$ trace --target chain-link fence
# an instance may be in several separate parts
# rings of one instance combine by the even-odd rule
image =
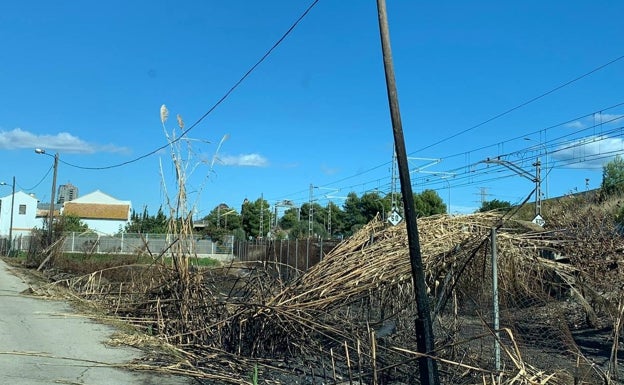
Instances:
[[[175,236],[164,234],[147,234],[125,233],[112,236],[104,236],[92,233],[78,233],[72,232],[64,234],[64,241],[61,251],[69,253],[97,253],[140,254],[150,252],[157,255],[166,252],[172,243],[176,241]],[[196,239],[193,243],[193,248],[190,253],[200,256],[212,256],[227,255],[233,258],[233,237],[227,237],[225,242],[215,242],[209,239]],[[28,251],[35,236],[27,235],[14,236],[10,249],[14,251]],[[0,250],[5,256],[9,249],[9,243],[8,238],[2,238],[0,242]]]
[[[436,338],[450,343],[454,350],[447,357],[457,360],[476,362],[483,369],[498,371],[515,367],[519,363],[541,369],[556,370],[576,384],[591,384],[604,382],[608,378],[624,377],[618,368],[618,362],[624,354],[624,350],[615,343],[622,335],[613,325],[620,319],[613,309],[618,301],[608,300],[609,294],[605,292],[596,293],[586,280],[584,272],[549,250],[536,247],[522,248],[522,255],[515,253],[507,242],[508,249],[496,252],[492,239],[497,239],[494,233],[462,261],[466,265],[458,264],[450,267],[445,279],[433,285],[431,301],[435,314]]]

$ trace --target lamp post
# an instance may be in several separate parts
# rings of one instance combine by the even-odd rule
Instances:
[[[12,243],[12,231],[13,225],[14,209],[15,187],[15,176],[13,176],[12,181],[12,186],[11,207],[10,221],[9,234],[9,242],[8,253],[7,253],[10,257],[11,253]],[[3,181],[0,185],[5,185],[7,184]]]
[[[48,227],[48,240],[49,244],[52,244],[53,236],[53,225],[54,205],[56,185],[59,156],[58,151],[54,156],[49,154],[43,149],[37,148],[34,153],[40,154],[47,155],[54,158],[53,177],[51,193],[51,197],[49,210]]]

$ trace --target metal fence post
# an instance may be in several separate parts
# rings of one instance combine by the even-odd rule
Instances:
[[[307,271],[309,267],[309,263],[310,245],[310,237],[307,238],[306,251],[306,268],[305,270]]]
[[[495,368],[497,372],[500,372],[501,366],[499,323],[499,309],[497,265],[497,239],[496,227],[491,227],[491,239],[492,257],[491,261],[492,265],[492,283],[493,305],[493,326],[495,333],[494,349],[495,357]]]

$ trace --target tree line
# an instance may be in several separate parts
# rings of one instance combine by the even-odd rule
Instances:
[[[238,240],[261,239],[265,238],[280,239],[301,239],[311,237],[329,239],[349,237],[378,215],[385,219],[393,211],[391,194],[383,196],[376,192],[368,192],[359,197],[355,192],[350,192],[341,206],[330,200],[325,206],[315,202],[307,202],[298,207],[289,201],[283,201],[273,205],[262,197],[252,201],[246,199],[239,209],[223,203],[218,205],[197,222],[202,224],[198,231],[201,236],[208,237],[216,241],[221,240],[226,235],[232,235]],[[166,217],[160,208],[156,215],[150,215],[146,208],[140,214],[133,211],[130,222],[126,228],[126,232],[160,233],[166,231]],[[447,213],[447,206],[435,190],[425,190],[414,195],[415,208],[418,217]],[[397,194],[396,201],[401,205],[401,197]],[[402,214],[401,207],[395,207],[398,211]]]
[[[347,237],[356,232],[379,214],[385,220],[393,210],[391,194],[383,196],[376,192],[368,192],[359,197],[355,192],[350,192],[341,206],[331,201],[325,206],[313,201],[297,206],[286,200],[272,206],[267,200],[259,198],[254,201],[245,200],[239,209],[231,207],[223,203],[218,205],[200,220],[204,225],[198,232],[200,236],[208,237],[216,241],[222,240],[224,235],[232,235],[238,240],[265,238],[283,239],[287,237],[291,239],[313,237],[326,239]],[[142,212],[132,211],[130,221],[120,232],[133,233],[167,233],[169,219],[161,208],[152,216],[145,207]],[[600,194],[605,197],[624,194],[624,160],[619,155],[603,166],[603,175]],[[447,206],[435,190],[428,189],[414,195],[415,210],[419,217],[447,213]],[[70,231],[81,232],[90,230],[78,217],[62,215],[55,223],[55,232]],[[476,211],[481,212],[496,210],[510,210],[513,206],[510,202],[493,199],[482,203]],[[624,205],[617,209],[615,214],[617,222],[624,227]],[[398,205],[395,209],[403,216],[400,193],[395,197]]]

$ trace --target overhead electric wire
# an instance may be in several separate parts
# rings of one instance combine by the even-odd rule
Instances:
[[[37,188],[47,177],[53,169],[55,167],[51,166],[50,167],[46,172],[42,178],[32,187],[28,188],[25,188],[19,185],[19,183],[16,183],[17,187],[22,190],[27,191],[31,191]]]
[[[430,148],[464,134],[504,116],[510,113],[528,105],[553,93],[588,76],[624,58],[624,55],[618,57],[579,76],[545,92],[503,112],[489,118],[482,122],[456,133],[424,147],[413,152],[419,152]]]
[[[585,73],[555,87],[541,94],[519,104],[507,110],[493,116],[477,124],[425,146],[410,153],[407,155],[413,155],[420,152],[457,137],[473,130],[493,121],[530,104],[574,83],[595,73],[623,59],[624,55],[620,56]],[[384,163],[366,170],[359,172],[355,174],[324,185],[325,186],[333,186],[338,183],[367,174],[380,168],[391,164],[391,160]],[[608,108],[614,108],[623,105],[624,103],[619,103]],[[573,120],[553,126],[551,128],[557,127],[563,124],[572,122],[575,120]],[[607,109],[603,109],[599,111],[604,111]],[[590,116],[586,115],[580,118]],[[465,154],[466,152],[461,153]]]
[[[134,159],[113,165],[97,167],[89,167],[72,164],[61,159],[60,162],[68,166],[80,169],[93,170],[100,170],[116,168],[133,163],[152,155],[166,148],[172,144],[184,138],[184,136],[199,124],[233,93],[242,83],[285,39],[313,8],[317,4],[319,0],[314,0],[296,20],[290,27],[273,45],[218,101],[178,137],[170,142]],[[624,54],[579,76],[557,86],[543,93],[489,118],[482,122],[428,145],[409,154],[412,154],[425,150],[464,134],[539,100],[600,70],[623,59]],[[391,164],[391,162],[387,162],[382,164],[348,177],[322,185],[325,186],[333,186],[339,183],[365,174]],[[303,190],[294,194],[304,193],[307,190]],[[484,149],[494,145],[481,147]],[[357,185],[364,185],[368,182],[366,182]],[[621,106],[623,102],[615,106]],[[462,156],[469,152],[463,152]]]
[[[624,102],[621,102],[577,117],[566,121],[537,130],[500,142],[483,146],[447,156],[441,156],[440,159],[447,159],[459,156],[465,156],[466,154],[502,145],[521,139],[532,134],[543,132],[575,122],[599,113],[619,107],[624,106]],[[565,141],[560,141],[560,139],[573,136],[585,131],[588,131],[605,124],[611,123],[620,119],[624,119],[624,115],[619,115],[615,117],[574,131],[549,140],[543,143],[533,145],[529,147],[503,154],[496,154],[501,157],[507,157],[522,153],[529,151],[534,151],[543,145],[548,149],[548,146],[559,146],[569,143],[569,140]],[[471,179],[478,175],[474,171],[466,172],[462,170],[471,169],[482,163],[482,158],[475,162],[450,169],[438,172],[438,174],[447,173],[454,173],[458,175],[450,179],[457,181],[464,173]],[[373,183],[379,179],[378,177],[375,181],[371,181],[359,183],[352,186],[359,186]],[[348,177],[322,186],[336,185],[335,184],[350,178]],[[613,130],[605,131],[600,135],[607,135],[620,129],[618,128]],[[359,174],[362,175],[367,172],[384,166],[381,165]],[[591,135],[580,138],[570,139],[578,141],[594,135]],[[587,143],[579,142],[576,146],[582,146]],[[549,155],[558,150],[548,150]],[[414,188],[416,183],[413,182]],[[460,185],[465,186],[466,184]]]
[[[543,132],[545,133],[550,130],[575,122],[602,112],[610,110],[619,107],[624,106],[624,101],[616,104],[588,113],[566,121],[533,131],[525,133],[521,135],[504,140],[504,141],[486,145],[446,156],[440,157],[442,159],[449,159],[454,157],[463,156],[469,153],[487,149],[488,148],[522,139],[531,135]],[[581,129],[575,132],[578,132],[597,127],[599,124],[595,124]],[[624,117],[624,115],[605,122],[601,122],[600,124],[604,124]],[[550,142],[551,140],[546,141]]]
[[[148,157],[158,152],[183,139],[185,135],[198,125],[232,94],[255,69],[266,60],[271,53],[285,40],[296,27],[307,15],[320,0],[314,0],[296,20],[292,24],[288,30],[274,43],[270,49],[266,51],[264,55],[252,65],[244,75],[214,104],[198,119],[188,128],[181,133],[178,137],[163,145],[145,154],[131,160],[108,166],[92,167],[81,166],[69,163],[61,160],[61,162],[68,166],[80,169],[91,170],[103,170],[121,167],[138,161]]]

